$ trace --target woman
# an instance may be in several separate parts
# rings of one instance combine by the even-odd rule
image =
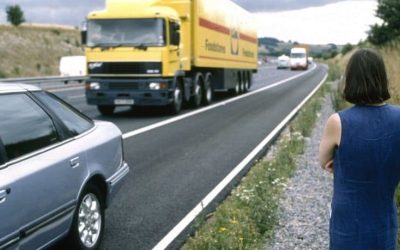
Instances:
[[[345,72],[345,86],[343,96],[348,102],[356,104],[352,107],[334,114],[329,118],[326,124],[320,146],[320,163],[322,167],[334,174],[333,196],[331,205],[332,211],[330,222],[330,250],[357,250],[355,249],[387,250],[396,249],[397,235],[397,222],[396,207],[394,201],[394,193],[400,178],[400,108],[385,103],[390,97],[386,72],[382,57],[375,51],[371,49],[358,49],[350,59]]]

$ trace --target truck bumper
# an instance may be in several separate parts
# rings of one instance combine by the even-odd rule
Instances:
[[[157,79],[135,80],[105,80],[89,79],[86,83],[87,86],[86,91],[86,95],[87,103],[91,105],[100,105],[127,106],[125,105],[134,106],[164,106],[173,102],[173,95],[172,80],[166,79]],[[152,90],[147,86],[152,82],[167,84],[168,88],[161,90]],[[89,87],[91,83],[98,83],[100,87],[99,89],[92,89]]]

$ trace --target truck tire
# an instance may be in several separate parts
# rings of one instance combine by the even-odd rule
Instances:
[[[174,90],[173,95],[173,101],[168,107],[168,109],[169,113],[173,114],[177,114],[181,111],[182,107],[183,98],[182,93],[182,89],[180,84],[177,84]]]
[[[239,86],[240,90],[239,92],[240,94],[244,93],[244,72],[240,72],[238,73],[239,77],[238,75],[239,79],[239,84],[240,82]]]
[[[236,80],[235,86],[234,88],[229,90],[230,93],[235,96],[240,94],[240,80],[238,77]]]
[[[193,108],[198,108],[201,104],[203,97],[203,90],[204,88],[202,79],[202,75],[201,73],[197,73],[194,80],[193,93],[192,100],[191,98],[191,103]]]
[[[108,116],[113,114],[115,107],[114,105],[98,105],[97,107],[100,113],[105,116]]]
[[[243,82],[244,80],[243,88],[243,92],[246,93],[247,93],[250,87],[250,77],[248,72],[246,72],[244,73]]]
[[[203,93],[202,104],[206,106],[207,105],[208,105],[212,102],[213,96],[212,82],[212,78],[211,73],[207,73],[205,77]]]

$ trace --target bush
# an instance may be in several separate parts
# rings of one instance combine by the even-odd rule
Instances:
[[[348,43],[345,45],[344,45],[341,51],[341,54],[344,55],[351,51],[354,47],[352,44]]]

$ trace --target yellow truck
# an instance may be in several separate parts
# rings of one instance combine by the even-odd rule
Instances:
[[[251,15],[239,6],[228,0],[107,0],[105,10],[90,12],[87,18],[87,29],[81,33],[85,44],[88,78],[86,85],[87,104],[96,105],[103,115],[109,115],[113,113],[116,106],[124,105],[135,106],[167,106],[172,113],[179,113],[184,102],[190,103],[194,108],[210,104],[216,91],[230,91],[236,95],[248,91],[252,83],[252,73],[257,71],[257,51],[258,43],[256,29],[252,24]]]

